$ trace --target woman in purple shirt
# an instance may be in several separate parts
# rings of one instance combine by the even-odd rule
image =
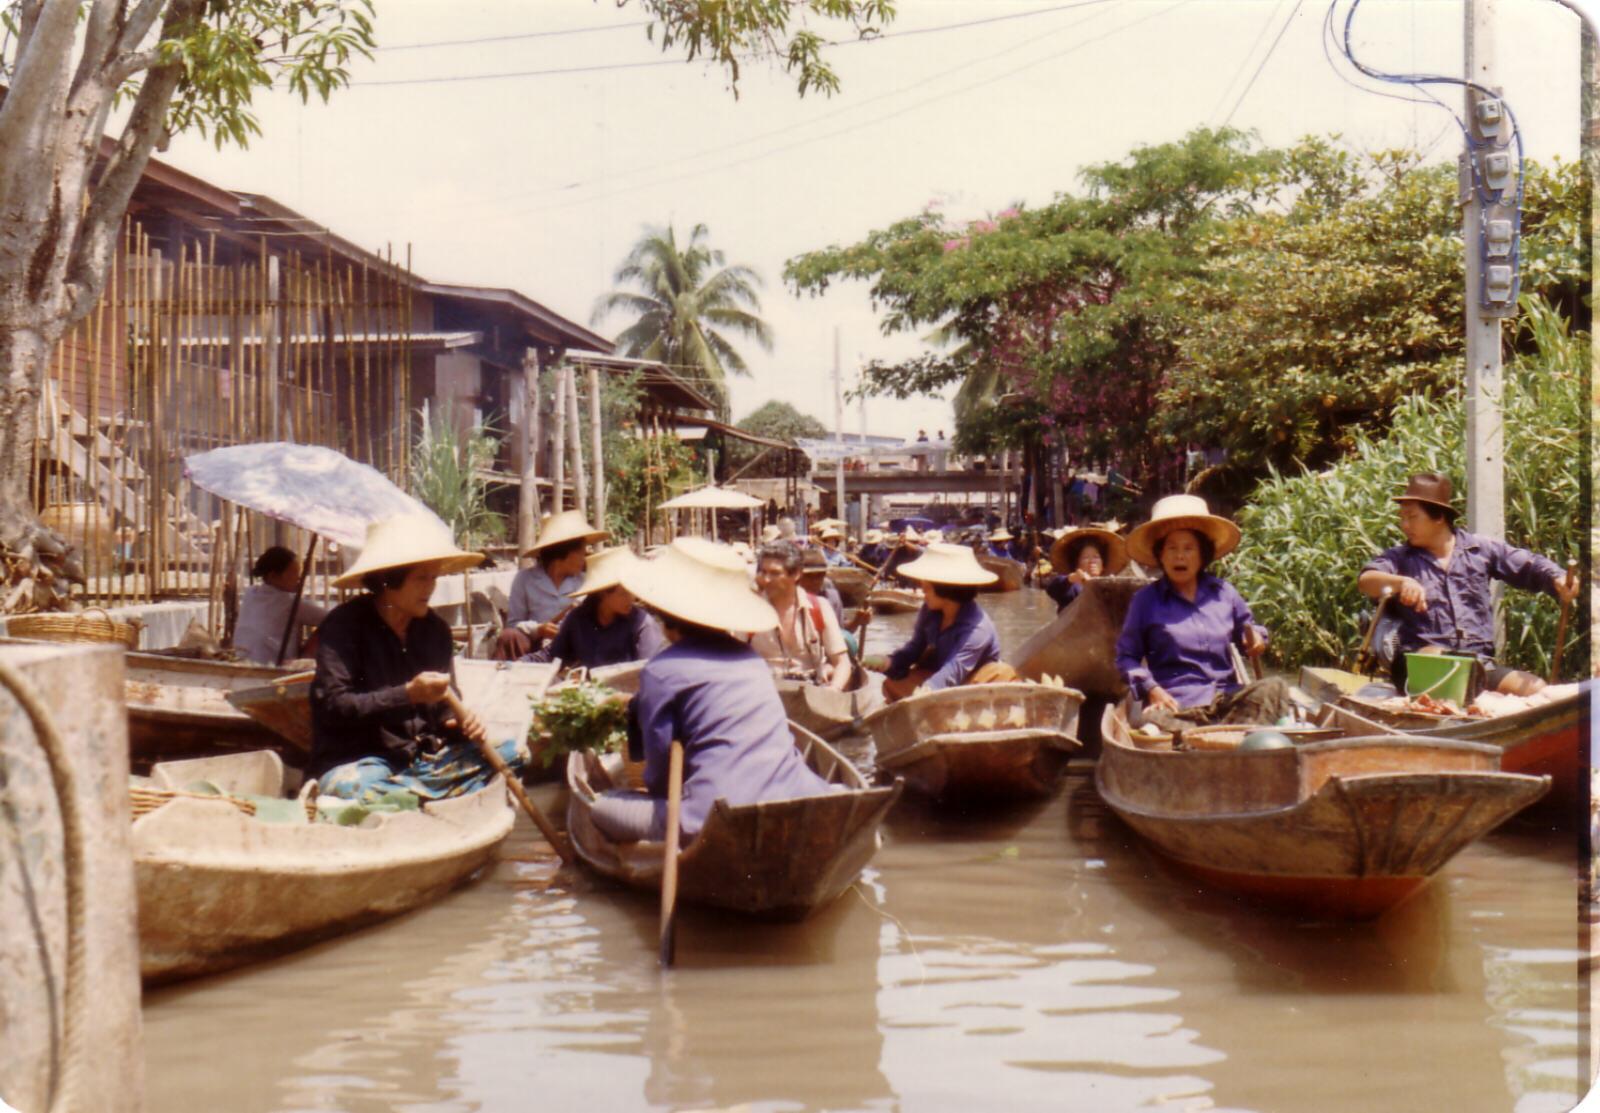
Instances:
[[[1187,722],[1274,721],[1288,710],[1286,686],[1280,677],[1244,686],[1234,672],[1230,647],[1236,646],[1253,657],[1266,650],[1265,630],[1254,622],[1250,609],[1236,589],[1206,570],[1212,562],[1236,548],[1241,534],[1233,523],[1211,514],[1203,498],[1179,494],[1162,499],[1155,505],[1151,520],[1132,531],[1127,542],[1128,554],[1143,564],[1160,566],[1162,576],[1135,594],[1116,646],[1116,664],[1134,697],[1161,722],[1163,713]]]
[[[623,585],[659,613],[669,646],[645,664],[631,710],[644,751],[646,794],[616,790],[602,795],[591,813],[597,826],[615,841],[659,840],[665,837],[670,746],[674,740],[684,743],[684,764],[680,832],[686,843],[698,834],[717,798],[736,805],[825,794],[831,787],[807,766],[796,747],[768,663],[738,636],[774,628],[778,619],[771,605],[749,588],[744,561],[730,547],[695,538],[679,538],[652,561],[640,561],[623,569]]]
[[[998,576],[979,565],[971,550],[954,544],[930,543],[920,558],[901,567],[903,574],[921,582],[925,602],[916,617],[911,638],[889,657],[883,689],[889,701],[905,698],[921,686],[933,690],[969,683],[981,667],[999,663],[1000,651],[996,627],[975,600],[978,587],[994,583]],[[983,679],[1002,679],[986,675]]]

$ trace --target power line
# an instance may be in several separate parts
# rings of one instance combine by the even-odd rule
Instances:
[[[1249,62],[1264,39],[1271,25],[1275,12],[1269,4],[1266,8],[1267,14],[1261,25],[1256,37],[1243,57],[1235,73],[1223,90],[1209,118],[1215,119],[1221,111],[1229,94],[1240,79]]]
[[[1225,127],[1240,107],[1267,64],[1302,5],[1303,0],[1296,0],[1294,7],[1273,41],[1266,54],[1232,108],[1222,122]]]
[[[518,33],[470,39],[388,45],[376,47],[378,51],[390,52],[475,45],[543,38],[557,37],[649,27],[653,21],[633,21],[619,24]]]

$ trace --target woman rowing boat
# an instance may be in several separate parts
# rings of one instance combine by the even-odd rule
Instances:
[[[889,657],[883,689],[890,701],[906,698],[921,686],[933,690],[967,683],[1016,677],[1000,661],[999,640],[993,623],[976,601],[978,588],[995,582],[998,576],[979,565],[972,551],[964,546],[931,542],[919,558],[900,567],[901,574],[920,582],[925,603],[916,616],[911,638]],[[1011,675],[1002,678],[1001,669]]]
[[[1057,572],[1045,583],[1045,591],[1056,604],[1059,614],[1081,594],[1085,580],[1103,576],[1113,576],[1127,566],[1128,559],[1126,542],[1116,533],[1108,529],[1085,527],[1066,532],[1052,543],[1049,555],[1050,566]]]

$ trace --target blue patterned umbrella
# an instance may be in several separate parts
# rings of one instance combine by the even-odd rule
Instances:
[[[184,473],[196,486],[243,507],[299,527],[345,546],[362,546],[369,523],[404,514],[424,514],[438,520],[435,514],[371,466],[354,461],[337,450],[313,445],[273,442],[224,447],[185,457]]]

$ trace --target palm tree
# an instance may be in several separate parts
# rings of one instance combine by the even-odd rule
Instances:
[[[749,375],[748,364],[723,334],[735,331],[758,342],[764,350],[772,350],[772,328],[758,316],[760,276],[749,266],[725,264],[724,252],[707,246],[708,229],[697,223],[681,250],[673,227],[647,227],[612,280],[631,289],[614,290],[597,299],[591,322],[597,324],[616,310],[633,314],[636,321],[615,337],[621,354],[655,360],[690,378],[715,398],[726,417],[727,405],[723,384],[727,373]]]

